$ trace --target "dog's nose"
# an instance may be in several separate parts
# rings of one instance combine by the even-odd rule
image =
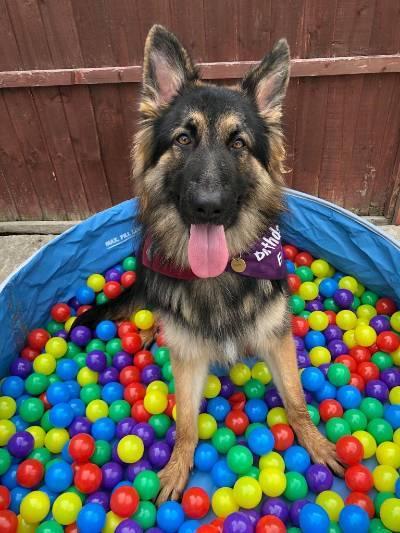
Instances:
[[[195,216],[205,222],[215,220],[221,215],[226,207],[226,204],[224,207],[224,197],[221,191],[200,191],[193,197],[192,202],[192,206]]]

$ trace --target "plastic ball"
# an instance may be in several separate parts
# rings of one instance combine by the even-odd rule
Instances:
[[[343,500],[339,494],[330,490],[327,490],[320,493],[316,498],[315,503],[323,508],[327,513],[331,521],[338,522],[340,513],[344,506]]]
[[[271,431],[267,428],[263,426],[254,428],[249,434],[248,439],[248,445],[252,452],[258,455],[264,455],[268,453],[273,449],[275,442],[274,436]]]
[[[182,508],[185,514],[190,518],[196,519],[200,519],[204,517],[208,512],[210,507],[210,501],[207,492],[203,489],[199,487],[191,487],[184,492],[182,499]]]
[[[355,531],[355,530],[364,533],[368,533],[369,527],[369,517],[366,511],[360,507],[356,505],[347,505],[341,510],[339,518],[339,524],[341,528],[344,533],[349,533]]]
[[[251,377],[251,372],[250,368],[246,365],[242,363],[236,363],[230,370],[229,374],[230,378],[235,385],[241,386],[245,384]]]
[[[74,480],[75,485],[81,493],[87,494],[92,493],[99,489],[100,485],[102,481],[102,472],[99,466],[95,464],[89,463],[85,463],[79,465],[75,471]]]
[[[71,438],[68,448],[69,453],[75,462],[80,463],[86,463],[90,459],[93,454],[95,450],[95,442],[92,436],[82,433],[80,433]]]
[[[199,471],[205,472],[209,472],[217,461],[218,459],[218,454],[215,448],[208,443],[199,443],[195,451],[194,456],[194,463],[196,467]]]
[[[243,508],[247,509],[251,509],[256,507],[260,502],[262,497],[262,493],[261,488],[258,481],[248,476],[244,476],[237,480],[233,488],[234,497],[238,505]]]
[[[121,486],[113,491],[110,501],[110,507],[112,511],[119,516],[127,517],[135,513],[138,507],[139,501],[139,496],[135,488],[130,486]]]
[[[400,468],[400,446],[393,442],[383,442],[377,447],[376,454],[377,461],[381,464],[390,466],[394,468]]]
[[[389,498],[383,502],[380,511],[380,516],[383,523],[385,527],[394,532],[400,532],[400,499],[396,498]]]
[[[247,447],[240,445],[235,445],[228,451],[227,456],[227,463],[230,469],[237,474],[245,474],[249,469],[253,463],[253,457],[250,451]]]
[[[286,478],[284,474],[280,469],[272,467],[268,467],[261,470],[259,478],[259,483],[262,490],[264,494],[270,497],[276,497],[281,495],[286,490],[287,482]]]
[[[178,502],[169,501],[160,505],[157,511],[157,524],[161,529],[167,533],[172,533],[177,531],[182,524],[184,520],[184,514],[181,506]]]
[[[293,471],[298,472],[303,474],[307,470],[311,463],[310,456],[306,449],[300,446],[292,446],[284,452],[284,460],[286,467],[289,471]]]
[[[82,502],[78,495],[72,492],[70,492],[59,495],[54,502],[52,508],[52,513],[55,520],[59,523],[63,525],[67,525],[71,524],[75,522],[80,511],[82,507]]]
[[[156,497],[160,489],[160,481],[156,473],[150,470],[143,470],[137,474],[134,480],[134,486],[137,491],[139,495],[141,500],[151,500]]]
[[[301,374],[301,381],[304,388],[306,390],[313,392],[320,390],[323,386],[325,382],[325,377],[320,369],[316,368],[308,367],[310,368],[305,368]]]
[[[229,468],[227,464],[226,459],[221,459],[216,462],[213,466],[211,470],[211,476],[214,483],[217,487],[225,487],[223,486],[233,487],[233,486],[237,479],[237,475]]]
[[[374,481],[371,472],[364,465],[358,464],[350,467],[346,470],[345,475],[345,480],[346,484],[350,490],[360,492],[368,492],[373,486]]]
[[[19,458],[25,458],[33,449],[34,445],[34,441],[33,436],[29,433],[25,431],[18,432],[14,433],[14,426],[11,422],[4,420],[2,423],[3,429],[0,424],[0,433],[1,439],[7,446],[8,450],[14,457]],[[11,426],[6,428],[5,427],[7,422]]]
[[[36,524],[42,521],[47,515],[50,509],[50,502],[49,498],[47,494],[41,491],[32,491],[24,497],[21,503],[20,512],[23,519],[29,524]]]
[[[147,411],[151,414],[159,414],[165,411],[167,407],[168,401],[167,395],[157,390],[152,390],[149,392],[147,392],[144,398],[144,406]]]
[[[138,436],[134,435],[127,435],[120,440],[117,447],[118,455],[121,460],[126,463],[134,463],[141,459],[143,455],[144,451],[144,447],[143,442]]]
[[[16,477],[19,485],[26,488],[32,488],[38,485],[42,479],[44,472],[44,468],[41,462],[37,460],[33,459],[27,459],[18,465]]]
[[[375,343],[376,339],[377,339],[377,335],[375,331],[371,326],[365,325],[360,325],[355,328],[355,338],[357,343],[361,346],[370,346]]]
[[[396,482],[399,477],[399,475],[395,468],[391,466],[387,465],[379,465],[374,468],[372,474],[373,482],[376,489],[380,492],[390,492],[395,493],[395,488]]]
[[[300,512],[300,523],[301,531],[305,533],[328,532],[329,528],[329,516],[327,512],[321,506],[312,503],[308,503],[303,506]]]
[[[233,490],[228,487],[221,487],[214,492],[211,503],[212,505],[212,509],[216,516],[221,517],[225,517],[237,511],[238,511],[239,507],[235,499]]]
[[[338,363],[334,363],[329,367],[327,376],[330,382],[337,387],[343,386],[348,384],[350,380],[350,370],[343,364]]]
[[[86,503],[79,512],[77,519],[77,524],[78,528],[82,531],[91,531],[94,533],[100,533],[105,523],[106,519],[106,512],[104,508],[100,504],[96,503]]]
[[[137,312],[136,312],[134,316],[133,317],[133,321],[137,328],[141,329],[142,330],[147,330],[153,327],[155,320],[152,312],[147,310],[141,310]]]
[[[333,417],[328,420],[326,424],[326,433],[328,438],[331,442],[335,443],[342,437],[346,435],[350,435],[351,431],[349,423],[345,420],[341,418]]]
[[[332,487],[333,481],[333,476],[330,470],[325,465],[319,464],[312,464],[307,470],[305,475],[309,487],[311,491],[315,493],[319,493],[328,490]]]
[[[353,465],[359,463],[362,459],[364,454],[364,450],[362,445],[360,441],[356,438],[352,436],[342,436],[336,443],[336,449],[339,459],[348,465]]]

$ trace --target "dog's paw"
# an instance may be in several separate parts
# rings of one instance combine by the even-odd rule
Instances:
[[[179,500],[187,483],[191,467],[191,463],[186,463],[179,459],[175,460],[172,458],[164,469],[159,472],[158,474],[161,484],[161,489],[156,501],[157,505],[160,505],[168,500]]]
[[[308,432],[306,431],[300,436],[298,436],[300,442],[308,451],[314,463],[323,464],[332,470],[332,472],[343,478],[345,469],[338,458],[335,445],[329,441],[313,426],[313,430]]]

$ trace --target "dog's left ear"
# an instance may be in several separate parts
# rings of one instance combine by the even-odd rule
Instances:
[[[261,63],[248,72],[242,81],[242,90],[255,101],[260,112],[266,119],[271,111],[276,110],[280,112],[282,101],[285,95],[289,79],[290,63],[290,58],[289,47],[286,39],[280,39],[275,45],[272,51],[264,57]]]
[[[143,78],[143,93],[145,97],[149,98],[157,108],[164,104],[168,104],[180,91],[184,85],[197,79],[198,75],[197,70],[193,65],[188,53],[178,40],[175,35],[170,32],[160,25],[154,25],[150,30],[146,40],[144,57]]]

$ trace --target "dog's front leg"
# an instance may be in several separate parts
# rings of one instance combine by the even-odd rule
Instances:
[[[178,350],[171,349],[171,361],[175,384],[176,404],[177,408],[176,429],[176,442],[169,463],[159,474],[162,487],[156,502],[160,504],[169,499],[175,500],[179,499],[187,482],[190,471],[193,465],[193,455],[198,440],[197,419],[205,381],[208,369],[208,358],[202,354],[193,353],[194,347],[188,344],[186,350],[186,357],[177,356]]]

